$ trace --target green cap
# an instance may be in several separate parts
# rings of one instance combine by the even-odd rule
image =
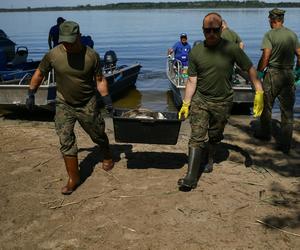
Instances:
[[[278,17],[283,17],[285,13],[285,10],[277,9],[279,8],[275,8],[270,11],[269,12],[269,18]]]
[[[76,22],[70,21],[64,21],[59,27],[59,42],[75,43],[77,37],[80,32],[79,26]]]

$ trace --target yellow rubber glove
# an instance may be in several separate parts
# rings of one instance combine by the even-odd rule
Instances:
[[[264,92],[262,91],[256,91],[254,99],[254,104],[253,109],[254,117],[259,117],[261,114],[263,110],[264,106],[264,100],[263,96]]]
[[[183,103],[181,108],[178,114],[178,118],[181,119],[182,114],[186,120],[187,116],[188,118],[189,112],[190,102],[185,102],[183,99]]]

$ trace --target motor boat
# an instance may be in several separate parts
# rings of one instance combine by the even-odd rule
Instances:
[[[174,104],[175,104],[176,108],[180,109],[184,95],[186,84],[188,77],[186,71],[179,60],[175,59],[171,54],[167,59],[166,68],[166,74],[169,80],[169,85],[172,92]],[[234,66],[234,73],[232,79],[232,87],[234,91],[233,101],[235,105],[239,106],[247,106],[249,107],[253,105],[254,95],[255,93],[251,82],[247,73],[247,72],[242,71],[238,66]]]

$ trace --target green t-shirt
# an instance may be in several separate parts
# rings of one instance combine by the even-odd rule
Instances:
[[[233,97],[233,93],[231,81],[234,62],[244,71],[248,71],[252,65],[252,63],[248,57],[239,46],[226,40],[222,39],[216,47],[212,48],[205,46],[205,42],[197,45],[192,49],[189,55],[189,63],[188,72],[189,76],[197,76],[197,87],[195,95],[206,101],[217,102],[228,101],[232,101]]]
[[[64,100],[69,104],[78,106],[86,104],[96,92],[96,84],[94,79],[95,75],[102,75],[102,70],[100,64],[100,59],[98,53],[85,45],[79,53],[67,53],[62,44],[57,46],[45,54],[39,66],[39,68],[44,76],[47,76],[49,71],[53,68],[55,71],[57,93],[57,97]]]
[[[221,34],[221,37],[224,39],[232,42],[238,44],[243,41],[241,39],[236,32],[228,28],[227,28],[223,30]]]
[[[293,68],[294,64],[295,54],[295,50],[300,47],[298,39],[296,34],[292,31],[285,27],[282,27],[277,29],[272,29],[265,34],[263,39],[261,48],[262,50],[267,48],[272,50],[271,55],[269,61],[269,66],[276,68]]]

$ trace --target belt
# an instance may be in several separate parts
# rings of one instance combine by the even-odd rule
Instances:
[[[268,68],[272,69],[285,70],[292,70],[293,68],[293,66],[285,67],[281,67],[273,66],[269,65]]]

